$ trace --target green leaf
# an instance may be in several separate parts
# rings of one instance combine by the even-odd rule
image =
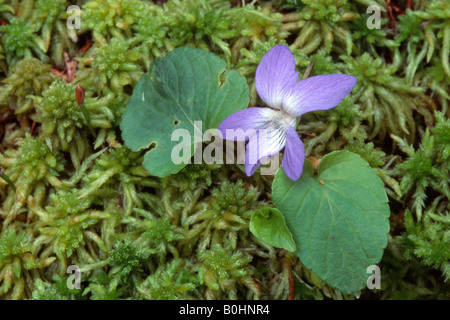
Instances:
[[[294,252],[296,248],[292,235],[287,226],[284,218],[281,212],[275,208],[265,207],[257,210],[252,214],[249,227],[252,234],[265,243],[278,248],[283,248],[289,251]]]
[[[387,234],[389,230],[389,223],[388,219],[390,212],[383,183],[366,161],[359,156],[348,151],[337,151],[324,156],[318,168],[318,176],[313,176],[314,170],[310,161],[306,159],[301,179],[295,182],[289,179],[281,169],[275,175],[272,198],[275,205],[283,214],[292,233],[297,248],[296,253],[306,267],[310,269],[329,284],[346,293],[356,293],[364,287],[370,274],[366,272],[368,266],[378,263],[387,244]]]
[[[201,49],[196,49],[189,47],[175,49],[165,57],[156,60],[149,75],[145,73],[136,85],[123,116],[121,124],[122,134],[126,146],[135,151],[145,148],[151,147],[144,157],[144,166],[152,175],[163,177],[176,173],[184,167],[186,163],[175,164],[171,157],[172,151],[179,142],[187,143],[181,138],[172,142],[172,132],[176,129],[186,129],[191,137],[187,154],[182,154],[184,159],[191,159],[197,145],[194,141],[194,132],[202,139],[203,133],[209,129],[215,129],[227,116],[248,106],[249,100],[249,91],[245,78],[236,71],[232,70],[226,70],[226,62],[216,56]],[[194,121],[202,121],[201,130],[194,128]]]

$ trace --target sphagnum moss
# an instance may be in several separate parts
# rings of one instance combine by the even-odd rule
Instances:
[[[56,78],[56,76],[49,72],[51,68],[50,64],[46,64],[35,58],[24,58],[17,63],[12,69],[12,71],[9,76],[2,80],[3,85],[0,90],[1,105],[3,105],[14,110],[15,114],[20,115],[28,112],[32,112],[35,106],[32,96],[40,96]]]
[[[384,182],[391,201],[391,236],[381,266],[383,274],[382,291],[363,290],[361,298],[448,298],[449,258],[448,253],[449,169],[449,46],[448,5],[442,0],[416,2],[408,9],[400,4],[403,15],[390,15],[385,2],[372,0],[271,1],[255,3],[221,1],[169,1],[162,5],[140,0],[82,0],[82,30],[66,28],[68,1],[0,1],[1,34],[0,63],[2,85],[0,89],[0,169],[14,184],[16,190],[0,178],[0,299],[264,299],[352,299],[354,295],[345,295],[325,284],[293,254],[264,244],[249,232],[249,218],[255,209],[271,204],[271,177],[256,175],[248,179],[237,166],[196,164],[188,166],[178,173],[162,179],[150,176],[143,166],[143,156],[122,146],[119,123],[133,87],[144,72],[148,72],[156,58],[164,56],[177,47],[187,45],[205,49],[221,57],[245,76],[250,87],[250,106],[262,106],[254,86],[255,70],[263,55],[276,44],[288,44],[293,53],[301,76],[309,63],[314,62],[312,74],[347,73],[358,78],[357,90],[331,112],[306,114],[297,128],[312,159],[319,159],[333,150],[351,150],[367,160]],[[78,265],[83,273],[82,289],[67,289],[65,268],[69,265]],[[63,51],[79,65],[72,83],[56,80],[66,69]],[[367,29],[368,5],[378,5],[381,13],[381,29]],[[86,123],[76,99],[76,85],[81,85],[85,91],[84,103],[92,123]]]

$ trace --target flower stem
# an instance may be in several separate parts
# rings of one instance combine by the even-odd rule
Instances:
[[[315,61],[311,61],[307,67],[303,76],[302,79],[303,80],[307,79],[312,70],[314,66]]]

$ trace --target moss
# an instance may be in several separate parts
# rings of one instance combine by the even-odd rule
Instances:
[[[0,89],[0,97],[1,103],[9,106],[14,109],[16,114],[22,114],[33,110],[35,106],[34,100],[30,97],[41,95],[44,90],[46,90],[56,77],[49,72],[51,67],[50,65],[46,64],[35,58],[24,58],[17,63],[13,68],[12,73],[7,78],[2,81],[3,85]]]
[[[48,245],[53,253],[58,257],[61,264],[59,270],[65,270],[67,260],[77,249],[85,244],[85,238],[88,237],[86,232],[89,227],[96,224],[102,219],[109,218],[108,214],[94,210],[88,208],[92,202],[85,200],[79,201],[76,193],[60,190],[59,192],[50,196],[51,204],[42,209],[37,206],[33,208],[33,212],[37,214],[41,220],[38,224],[41,229],[41,235],[40,242]],[[100,242],[100,247],[105,248]],[[66,209],[70,206],[69,210]]]
[[[25,204],[29,195],[33,193],[35,201],[39,204],[43,202],[46,194],[46,186],[49,185],[58,188],[62,188],[62,182],[58,177],[64,169],[65,162],[62,156],[59,152],[50,150],[43,140],[32,137],[27,133],[25,137],[20,143],[20,148],[11,152],[7,157],[0,157],[0,163],[7,168],[6,173],[14,183],[16,187],[15,192],[9,194],[8,198],[3,204],[6,222],[10,221],[18,215],[20,210]]]
[[[193,273],[186,268],[185,263],[182,259],[178,259],[164,265],[160,265],[157,270],[146,279],[138,289],[145,299],[160,300],[168,300],[191,299],[195,296],[191,295],[198,285],[198,281]]]
[[[390,240],[381,264],[383,274],[382,289],[378,291],[363,290],[361,298],[394,299],[448,299],[449,254],[448,249],[449,173],[450,145],[449,137],[450,93],[448,58],[450,45],[448,0],[413,2],[410,10],[403,1],[396,4],[401,12],[391,11],[383,1],[361,0],[275,0],[262,2],[170,0],[162,4],[141,0],[81,0],[81,30],[66,28],[68,1],[37,0],[33,1],[0,1],[1,36],[0,57],[0,171],[14,183],[16,189],[0,178],[0,299],[288,299],[354,299],[328,286],[291,254],[264,244],[251,234],[248,225],[254,210],[271,204],[271,176],[254,176],[248,178],[238,165],[193,164],[166,178],[152,177],[143,167],[144,156],[123,146],[119,125],[133,88],[142,74],[149,71],[155,60],[179,46],[197,46],[219,56],[246,78],[250,88],[250,106],[263,106],[254,86],[255,71],[264,54],[276,44],[288,44],[294,55],[300,77],[314,61],[310,75],[340,73],[352,74],[359,80],[351,95],[332,111],[304,114],[297,129],[304,142],[306,154],[318,160],[333,150],[351,150],[366,160],[384,182],[391,210]],[[82,289],[69,290],[66,285],[68,265],[78,265],[83,273]],[[373,3],[381,9],[381,29],[368,29],[366,9]],[[89,116],[83,115],[75,93],[78,84],[85,90],[83,105]],[[76,71],[71,83],[65,81],[67,70],[64,51]]]
[[[40,120],[42,123],[42,132],[44,137],[54,135],[63,142],[64,145],[68,145],[74,138],[76,131],[84,126],[86,121],[82,114],[81,109],[76,100],[75,93],[75,86],[68,84],[63,80],[55,80],[47,90],[42,93],[42,99],[39,103],[38,112]]]
[[[130,27],[139,20],[139,17],[145,16],[148,11],[148,7],[152,4],[138,0],[127,0],[118,2],[111,0],[98,0],[94,1],[89,1],[83,5],[83,12],[82,16],[83,22],[83,28],[94,31],[94,37],[103,43],[112,36],[114,36],[124,40],[126,36],[130,36]]]
[[[245,283],[244,279],[249,277],[253,271],[249,264],[253,258],[239,251],[230,252],[230,251],[217,244],[210,249],[200,253],[199,258],[201,264],[199,268],[199,279],[202,284],[204,283],[208,288],[205,294],[207,299],[220,299],[220,293],[224,291],[228,292],[227,299],[233,299],[237,298],[237,288],[235,288],[236,283],[234,282],[238,281]],[[254,298],[258,298],[257,294]]]
[[[435,135],[436,146],[441,155],[440,158],[444,161],[448,162],[450,155],[450,120],[445,118],[443,113],[436,112],[435,115],[437,122],[436,126],[432,130]]]
[[[147,260],[152,252],[149,248],[146,248],[142,246],[139,246],[129,240],[124,240],[126,241],[116,243],[115,248],[109,252],[108,264],[112,267],[111,273],[112,275],[117,274],[125,281],[131,272],[142,271],[142,267],[143,261]]]
[[[118,100],[124,100],[124,87],[134,85],[143,73],[140,61],[143,55],[140,49],[136,47],[132,48],[129,42],[124,40],[120,40],[117,38],[112,38],[109,43],[100,47],[95,50],[94,55],[95,57],[92,63],[93,70],[96,78],[98,78],[101,82],[100,88],[109,92],[116,92]],[[91,72],[87,77],[92,76]]]
[[[25,283],[30,280],[30,275],[27,271],[41,268],[46,268],[53,262],[54,258],[44,259],[38,259],[32,252],[32,247],[31,238],[24,230],[16,231],[12,226],[2,231],[0,235],[0,290],[1,294],[9,297],[15,299],[19,298],[23,293],[25,289]]]
[[[358,80],[355,91],[362,108],[361,108],[366,114],[370,124],[369,137],[372,138],[378,135],[383,140],[388,132],[400,136],[407,137],[411,143],[414,138],[417,130],[413,116],[414,110],[422,109],[421,114],[426,122],[432,117],[431,112],[433,105],[423,96],[424,88],[420,87],[408,86],[404,79],[395,75],[396,65],[388,65],[384,67],[382,58],[373,58],[369,53],[365,53],[357,58],[351,58],[347,56],[340,57],[346,62],[346,67],[348,73],[355,76]],[[385,118],[387,121],[380,120]],[[422,99],[415,97],[424,97]]]

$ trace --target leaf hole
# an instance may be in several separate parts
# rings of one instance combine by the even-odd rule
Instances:
[[[126,85],[125,87],[124,85],[123,91],[124,89],[124,93],[131,96],[133,92],[133,87],[130,85]]]
[[[223,70],[219,75],[218,77],[219,81],[219,88],[221,88],[224,84],[226,80],[226,70]]]
[[[173,122],[174,126],[177,126],[179,124],[179,120],[174,120]]]

